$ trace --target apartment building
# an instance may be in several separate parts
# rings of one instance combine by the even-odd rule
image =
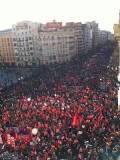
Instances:
[[[76,23],[72,22],[68,22],[70,23],[65,23],[67,24],[63,27],[66,28],[68,30],[69,30],[74,33],[75,42],[76,54],[78,55],[79,54],[83,54],[85,52],[84,37],[83,31],[82,24],[81,22]]]
[[[92,42],[92,48],[96,48],[97,45],[99,45],[99,32],[98,23],[97,23],[94,21],[90,22],[85,23],[90,26],[91,30]]]
[[[39,34],[39,53],[37,57],[39,58],[41,64],[58,63],[62,63],[70,60],[76,53],[75,43],[75,39],[74,32],[71,32],[71,30],[68,30],[63,27],[64,28],[57,29],[59,28],[54,28],[54,30],[53,27],[51,29],[49,28],[40,31]]]
[[[99,33],[99,44],[103,44],[108,41],[110,40],[110,41],[114,40],[113,35],[111,34],[112,33],[104,30],[100,30]]]
[[[57,22],[54,20],[53,22],[49,22],[45,24],[38,23],[34,23],[30,21],[23,21],[16,24],[12,26],[12,30],[8,30],[2,31],[0,33],[0,62],[3,63],[7,63],[11,64],[14,63],[17,65],[23,65],[21,66],[30,65],[37,65],[44,64],[57,63],[61,63],[69,61],[70,59],[76,55],[83,54],[94,48],[99,44],[106,41],[106,39],[110,39],[112,37],[110,33],[105,31],[100,31],[98,27],[98,25],[95,21],[91,22],[87,22],[86,24],[82,24],[81,22],[76,23],[72,22],[69,22],[64,25],[63,26],[62,22]]]
[[[15,55],[16,61],[16,65],[31,65],[35,63],[36,63],[36,56],[38,49],[37,49],[38,32],[39,24],[28,21],[24,21],[19,23],[18,22],[15,26],[14,24],[12,28],[13,38],[13,43]]]
[[[82,25],[83,27],[83,34],[84,40],[85,52],[87,52],[92,49],[92,30],[89,24],[84,24]]]
[[[10,64],[9,65],[15,64],[15,57],[13,45],[13,41],[12,37],[13,39],[12,34],[12,30],[11,29],[7,30],[0,31],[0,63]]]

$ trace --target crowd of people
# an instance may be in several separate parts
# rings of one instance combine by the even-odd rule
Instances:
[[[56,69],[56,68],[42,70],[39,75],[26,80],[22,80],[8,88],[0,92],[0,105],[1,103],[0,112],[0,159],[5,160],[82,160],[106,160],[110,159],[115,160],[120,157],[120,113],[117,109],[117,92],[118,88],[117,81],[117,75],[118,69],[110,57],[110,56],[107,50],[104,54],[96,54],[87,59],[84,63],[80,64],[78,59],[68,64]]]
[[[28,67],[24,68],[18,67],[14,67],[14,69],[11,65],[11,67],[5,67],[5,68],[0,66],[0,90],[5,87],[7,86],[8,87],[12,85],[13,84],[19,83],[17,82],[23,79],[24,76],[24,78],[28,78],[32,75],[33,71],[35,73],[34,71],[36,71],[36,69]]]

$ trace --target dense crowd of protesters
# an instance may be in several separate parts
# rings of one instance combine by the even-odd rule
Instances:
[[[116,66],[107,54],[97,54],[88,59],[88,60],[79,67],[79,61],[66,65],[58,70],[55,67],[50,70],[44,70],[40,75],[27,80],[23,80],[7,89],[1,91],[0,94],[1,99],[0,116],[0,159],[21,160],[106,160],[110,158],[113,160],[117,160],[120,155],[120,112],[117,111],[117,74],[118,70]]]

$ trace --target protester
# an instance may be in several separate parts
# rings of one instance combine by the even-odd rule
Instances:
[[[117,110],[117,89],[116,82],[117,70],[115,64],[111,61],[109,61],[109,54],[107,59],[105,55],[97,55],[89,59],[80,66],[79,60],[75,60],[69,64],[60,66],[60,69],[52,68],[52,72],[48,69],[44,68],[43,69],[39,76],[34,76],[29,79],[20,81],[15,85],[7,89],[0,92],[1,101],[0,116],[0,158],[9,157],[5,159],[28,160],[81,160],[107,160],[109,156],[114,160],[117,159],[120,154],[120,114]]]

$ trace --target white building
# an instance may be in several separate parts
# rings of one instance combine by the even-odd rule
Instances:
[[[39,33],[39,54],[37,56],[38,59],[40,59],[40,63],[43,64],[56,63],[60,63],[68,61],[76,54],[75,41],[74,31],[68,30],[63,27],[64,28],[58,29],[50,29],[50,28],[45,30],[41,30]]]
[[[114,34],[113,34],[110,32],[108,32],[108,40],[112,41],[116,40],[114,38]]]
[[[81,23],[67,23],[64,27],[61,22],[58,22],[54,21],[50,23],[50,22],[46,24],[41,24],[33,23],[29,21],[24,21],[19,23],[18,23],[12,27],[13,37],[13,42],[16,61],[17,66],[18,65],[29,65],[36,64],[57,63],[55,62],[60,63],[67,61],[69,61],[74,55],[83,53],[84,51],[84,37]]]
[[[99,45],[99,32],[98,23],[97,23],[94,21],[90,22],[85,23],[90,26],[91,30],[92,42],[92,48],[96,48],[97,45]]]
[[[99,39],[98,24],[95,22],[89,22],[85,24],[72,22],[66,23],[63,27],[62,22],[56,22],[56,21],[45,23],[47,24],[41,24],[35,23],[28,21],[24,21],[19,23],[18,23],[12,27],[13,40],[13,44],[15,56],[15,60],[17,65],[30,65],[34,64],[36,65],[43,64],[56,63],[60,63],[68,61],[74,56],[79,54],[83,54],[91,49],[96,47],[99,43]]]
[[[19,65],[31,65],[33,63],[37,63],[35,62],[36,60],[36,56],[38,49],[37,50],[38,45],[37,47],[38,33],[38,29],[39,25],[37,23],[33,23],[29,21],[25,21],[18,23],[12,27],[13,39],[14,53],[15,51],[16,64]]]

